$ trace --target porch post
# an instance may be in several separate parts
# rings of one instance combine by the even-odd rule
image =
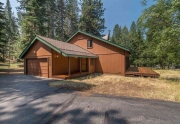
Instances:
[[[68,76],[70,76],[70,58],[68,56]]]
[[[82,74],[82,67],[81,66],[82,66],[81,62],[82,64],[81,59],[80,57],[80,75]]]

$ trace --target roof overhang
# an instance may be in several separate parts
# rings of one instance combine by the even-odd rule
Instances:
[[[49,43],[42,39],[37,36],[34,37],[34,38],[27,46],[20,55],[20,56],[18,57],[22,59],[31,46],[33,45],[36,40],[38,40],[46,45],[52,49],[66,57],[72,57],[87,58],[98,58],[98,56],[97,55],[93,56],[86,56],[74,54],[68,54],[64,52],[58,48]]]
[[[130,50],[120,45],[118,45],[114,43],[104,39],[98,37],[87,33],[82,31],[77,31],[73,36],[69,38],[66,42],[68,42],[75,36],[79,33],[83,34],[87,36],[91,37],[104,42],[119,48],[124,50],[130,53],[131,54]]]

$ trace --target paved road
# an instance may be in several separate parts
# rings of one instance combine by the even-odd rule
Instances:
[[[52,124],[115,124],[166,124],[180,124],[180,103],[158,101],[152,100],[139,99],[123,97],[117,97],[101,95],[97,95],[85,96],[73,91],[59,90],[48,86],[48,82],[53,80],[49,80],[25,75],[0,75],[0,124]]]

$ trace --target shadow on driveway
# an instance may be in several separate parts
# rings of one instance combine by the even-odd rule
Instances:
[[[101,95],[83,96],[71,90],[60,90],[56,88],[49,87],[48,83],[52,81],[52,80],[35,77],[31,76],[23,75],[0,75],[0,124],[39,124],[63,124],[61,123],[68,124],[112,124],[147,123],[180,123],[180,104],[178,103],[161,101],[153,100],[149,100],[133,98],[125,97],[116,97],[108,95]]]

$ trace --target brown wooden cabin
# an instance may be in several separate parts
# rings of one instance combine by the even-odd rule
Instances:
[[[39,76],[50,78],[61,78],[65,79],[69,78],[73,78],[97,72],[98,73],[109,73],[114,74],[125,75],[126,70],[129,68],[129,61],[130,51],[122,46],[115,44],[108,40],[91,35],[82,31],[78,31],[69,39],[65,42],[60,41],[40,36],[37,35],[29,44],[24,50],[19,57],[24,59],[24,74]]]

